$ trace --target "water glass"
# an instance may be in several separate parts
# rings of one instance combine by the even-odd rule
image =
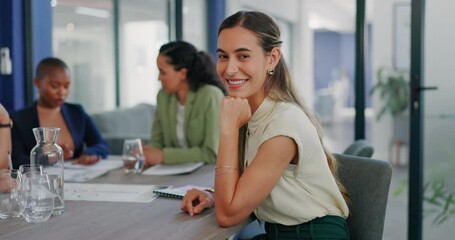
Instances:
[[[24,165],[20,165],[18,171],[20,175],[31,172],[37,172],[42,173],[44,172],[43,167],[43,165],[39,164],[22,164]]]
[[[18,173],[17,170],[1,170],[0,173],[0,219],[7,219],[19,217],[21,216],[20,209],[19,201],[20,183],[17,177]]]
[[[21,213],[27,222],[34,223],[38,223],[47,221],[51,216],[53,212],[54,208],[54,199],[56,194],[52,192],[49,178],[46,173],[29,172],[22,175],[21,182],[20,201],[20,205]]]
[[[140,139],[126,139],[124,142],[122,158],[123,160],[123,164],[125,173],[135,173],[137,174],[142,172],[144,164],[144,156],[141,141]]]
[[[50,188],[52,192],[53,192],[55,197],[54,204],[54,208],[53,215],[62,215],[65,209],[64,198],[64,180],[61,175],[59,175],[55,168],[46,168],[47,173],[49,181]]]

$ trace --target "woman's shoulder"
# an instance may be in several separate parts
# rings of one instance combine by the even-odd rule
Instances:
[[[285,128],[299,129],[308,125],[306,124],[310,124],[310,120],[302,108],[295,104],[286,102],[277,102],[269,116],[270,125],[281,126]]]
[[[31,111],[32,113],[35,107],[36,109],[36,104],[32,104],[34,105],[30,105],[18,110],[14,111],[10,114],[12,118],[13,117],[18,116],[31,113]]]
[[[217,87],[213,85],[207,84],[206,84],[202,86],[197,90],[198,94],[200,94],[212,96],[223,96],[223,92]]]
[[[82,105],[77,103],[71,103],[65,102],[62,106],[62,108],[66,108],[68,111],[75,112],[81,112],[85,113],[85,111]]]
[[[159,103],[163,101],[165,101],[171,97],[173,95],[167,92],[163,89],[161,89],[158,91],[157,98],[157,103]]]
[[[293,103],[285,102],[277,102],[275,106],[272,111],[271,116],[277,116],[275,117],[282,116],[279,118],[286,118],[284,119],[293,118],[300,118],[306,116],[302,108],[297,105]]]
[[[213,100],[220,101],[223,97],[224,95],[222,91],[217,87],[212,85],[206,84],[199,88],[195,94],[197,95],[197,101],[208,101]]]

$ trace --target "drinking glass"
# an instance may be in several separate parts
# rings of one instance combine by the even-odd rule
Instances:
[[[0,219],[8,219],[13,218],[20,217],[21,213],[20,212],[19,198],[20,184],[18,177],[17,179],[18,174],[17,170],[1,170],[0,173]]]
[[[44,172],[43,167],[43,165],[39,164],[22,164],[24,165],[20,165],[18,170],[19,174],[24,174],[30,172],[40,172],[40,173]]]
[[[141,140],[139,139],[126,139],[124,142],[122,158],[123,160],[123,164],[125,172],[126,173],[134,173],[138,174],[139,173],[143,170],[144,160],[144,156],[142,148]]]
[[[48,220],[52,214],[54,209],[54,200],[56,195],[52,191],[50,182],[49,178],[47,174],[42,172],[41,173],[35,172],[30,172],[22,175],[21,181],[20,202],[20,207],[21,213],[27,222],[33,223],[37,223],[44,222]]]
[[[40,127],[38,128],[32,128],[34,135],[37,144],[32,149],[30,153],[30,163],[36,165],[40,164],[44,166],[49,178],[51,181],[51,187],[56,198],[54,204],[54,208],[53,215],[59,215],[63,213],[65,209],[64,200],[64,156],[62,148],[57,144],[60,128],[54,128]]]

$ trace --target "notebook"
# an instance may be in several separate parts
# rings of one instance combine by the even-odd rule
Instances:
[[[204,165],[204,163],[202,162],[198,162],[196,163],[172,164],[157,164],[147,169],[142,172],[143,175],[174,175],[181,174],[190,173],[194,171]]]
[[[184,186],[176,188],[156,189],[152,192],[159,196],[171,198],[183,199],[187,191],[194,188],[202,190],[207,189],[207,187],[197,186],[191,185],[188,185]]]

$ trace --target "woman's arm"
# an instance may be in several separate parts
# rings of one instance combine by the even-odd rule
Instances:
[[[264,142],[259,148],[252,162],[240,177],[237,167],[238,163],[238,130],[252,115],[248,112],[249,108],[248,102],[243,99],[227,98],[222,103],[220,124],[221,130],[221,136],[220,145],[218,153],[217,166],[215,174],[215,204],[217,219],[220,225],[226,227],[235,225],[246,219],[271,191],[279,180],[288,165],[296,155],[297,149],[295,142],[290,137],[280,136],[274,137]]]
[[[204,88],[193,94],[198,94],[191,96],[197,98],[189,110],[190,119],[185,119],[185,130],[187,140],[190,147],[186,148],[182,148],[174,146],[167,146],[164,142],[164,134],[170,134],[171,130],[163,131],[164,125],[161,121],[170,121],[169,117],[160,117],[156,113],[152,130],[152,137],[151,146],[156,149],[148,149],[144,151],[149,153],[150,157],[146,157],[146,159],[153,159],[147,162],[151,165],[155,163],[162,162],[169,164],[197,162],[215,163],[219,141],[219,121],[220,103],[223,96],[222,92],[218,88]],[[162,99],[158,104],[169,104]],[[167,138],[176,138],[176,136],[167,136]],[[152,156],[161,156],[160,159]],[[156,108],[159,110],[163,106]]]
[[[4,127],[0,128],[0,169],[5,169],[9,167],[8,157],[8,153],[10,154],[12,149],[11,148],[11,129],[8,127]],[[10,118],[8,113],[1,103],[0,105],[0,124],[4,124],[6,125],[10,123]]]
[[[207,92],[201,94],[207,94],[193,104],[192,111],[199,113],[199,117],[186,124],[188,128],[186,131],[188,142],[191,147],[187,148],[163,148],[164,154],[164,162],[172,164],[175,163],[196,162],[215,163],[217,155],[217,151],[219,143],[219,124],[220,104],[222,97],[222,93],[217,88],[216,92]]]
[[[284,171],[296,154],[297,150],[296,144],[290,137],[279,136],[268,140],[262,144],[252,162],[240,177],[238,171],[228,172],[224,169],[217,169],[215,176],[215,187],[216,191],[215,198],[215,202],[217,217],[219,224],[226,227],[235,225],[239,223],[249,216],[260,204],[272,190],[279,180]],[[221,136],[220,149],[218,159],[218,166],[231,166],[235,163],[229,159],[237,159],[232,153],[234,145],[229,143],[228,136]]]
[[[75,158],[75,163],[86,164],[91,164],[95,163],[102,158],[106,158],[109,153],[109,147],[107,143],[102,136],[100,132],[91,118],[81,107],[81,110],[84,117],[85,126],[83,139],[86,147],[81,155],[76,159]]]

